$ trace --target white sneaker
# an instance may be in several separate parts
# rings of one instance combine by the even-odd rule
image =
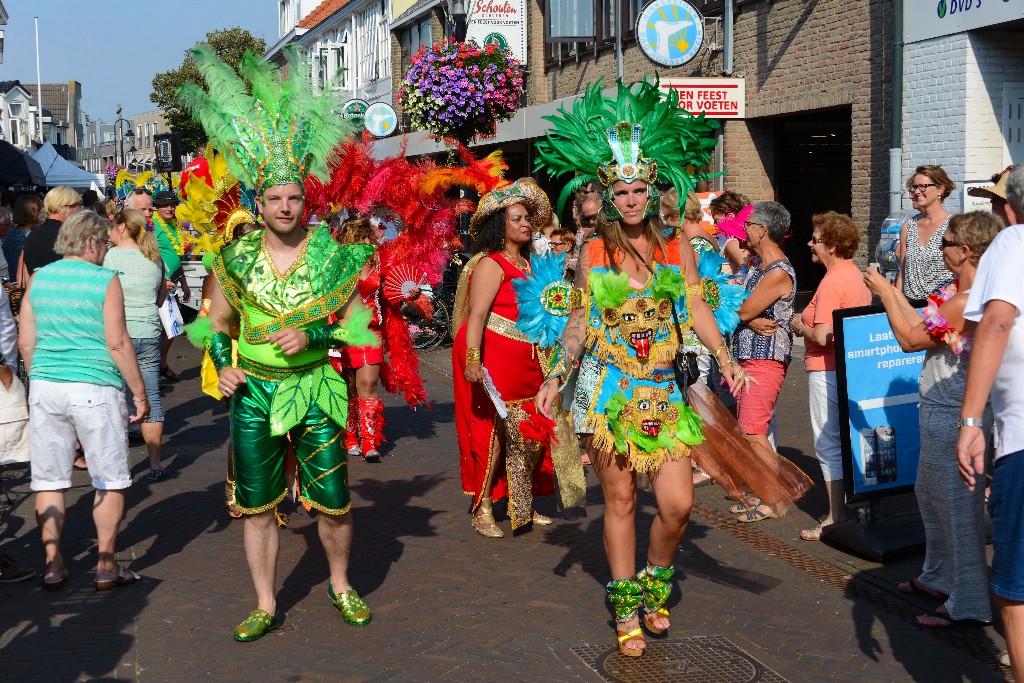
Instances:
[[[362,455],[361,450],[359,446],[353,446],[346,451],[349,456],[357,457]]]

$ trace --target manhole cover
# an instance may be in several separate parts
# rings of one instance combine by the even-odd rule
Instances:
[[[647,642],[647,652],[640,658],[629,658],[619,654],[617,648],[590,646],[573,648],[572,652],[606,681],[621,683],[693,682],[698,683],[786,683],[786,679],[762,664],[723,636],[696,636],[667,642]]]

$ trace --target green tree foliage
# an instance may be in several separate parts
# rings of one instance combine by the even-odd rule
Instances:
[[[181,105],[177,98],[177,91],[184,82],[192,82],[205,86],[197,65],[186,55],[182,65],[176,69],[156,74],[152,82],[153,91],[150,96],[151,101],[164,110],[166,118],[172,130],[181,136],[184,150],[191,150],[197,145],[205,142],[205,136],[201,127]],[[251,50],[255,55],[262,55],[266,50],[266,44],[264,40],[253,35],[243,28],[235,27],[228,29],[208,32],[205,40],[216,52],[224,62],[236,68],[247,50]]]

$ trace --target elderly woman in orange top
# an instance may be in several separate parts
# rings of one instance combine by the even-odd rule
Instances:
[[[829,510],[816,527],[801,532],[801,539],[811,541],[819,540],[823,527],[846,519],[845,496],[841,458],[839,405],[837,392],[835,351],[833,341],[833,312],[840,309],[870,305],[871,293],[864,284],[862,275],[852,260],[860,244],[860,230],[849,216],[830,211],[812,216],[813,232],[809,243],[813,262],[823,265],[827,270],[812,299],[799,318],[793,320],[794,335],[805,338],[805,369],[808,375],[810,414],[813,441],[828,492]]]

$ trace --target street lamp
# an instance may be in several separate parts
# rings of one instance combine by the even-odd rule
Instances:
[[[134,144],[134,135],[131,123],[129,120],[122,118],[122,107],[119,103],[116,112],[118,118],[115,122],[115,135],[120,138],[120,152],[121,166],[126,167],[127,159],[125,155],[124,146],[126,139],[131,149],[130,152],[134,155],[135,151]],[[128,123],[128,128],[126,132],[123,130],[123,124]]]

